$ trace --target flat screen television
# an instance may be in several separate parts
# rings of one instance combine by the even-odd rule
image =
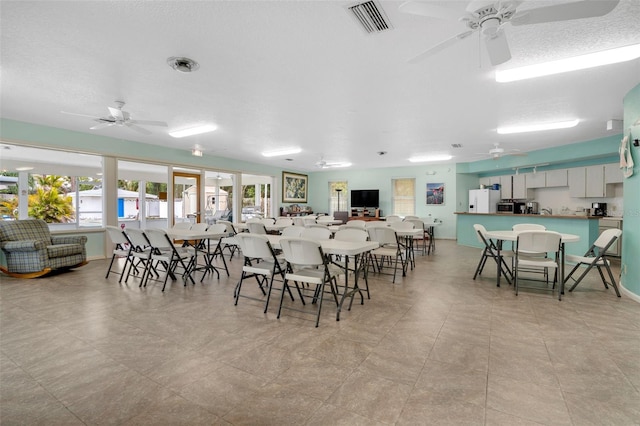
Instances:
[[[351,208],[364,207],[368,207],[379,208],[379,190],[351,190]]]

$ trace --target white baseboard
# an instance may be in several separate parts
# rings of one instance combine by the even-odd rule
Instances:
[[[638,295],[625,288],[625,287],[623,282],[621,278],[619,281],[619,288],[621,292],[621,293],[638,303],[640,303],[640,295]]]

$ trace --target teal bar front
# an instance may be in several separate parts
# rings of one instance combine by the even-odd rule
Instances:
[[[582,255],[589,249],[599,234],[599,217],[542,215],[499,214],[465,213],[456,213],[457,221],[456,231],[457,235],[457,243],[461,245],[482,248],[482,244],[478,241],[473,228],[473,224],[482,224],[488,231],[505,230],[510,230],[514,224],[530,223],[544,225],[547,230],[576,235],[580,236],[580,241],[566,244],[565,249],[567,254]]]

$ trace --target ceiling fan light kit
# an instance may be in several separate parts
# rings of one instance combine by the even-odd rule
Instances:
[[[576,119],[572,120],[559,122],[539,123],[519,126],[505,127],[501,127],[497,128],[497,134],[510,134],[530,132],[550,130],[570,128],[575,127],[579,123],[580,119]]]
[[[203,152],[200,147],[195,147],[191,150],[192,156],[202,157],[203,156]]]
[[[211,132],[216,130],[218,126],[211,124],[204,124],[206,125],[194,126],[196,127],[187,128],[170,132],[169,135],[175,138],[179,138],[196,135]]]
[[[498,70],[495,74],[495,80],[502,83],[522,80],[575,71],[634,60],[640,57],[640,44],[636,44],[627,46],[559,60],[505,70]]]

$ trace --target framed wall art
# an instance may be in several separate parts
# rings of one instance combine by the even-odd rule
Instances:
[[[306,203],[308,194],[308,176],[306,175],[282,171],[282,203]]]
[[[445,197],[445,183],[426,183],[426,205],[444,205]]]

